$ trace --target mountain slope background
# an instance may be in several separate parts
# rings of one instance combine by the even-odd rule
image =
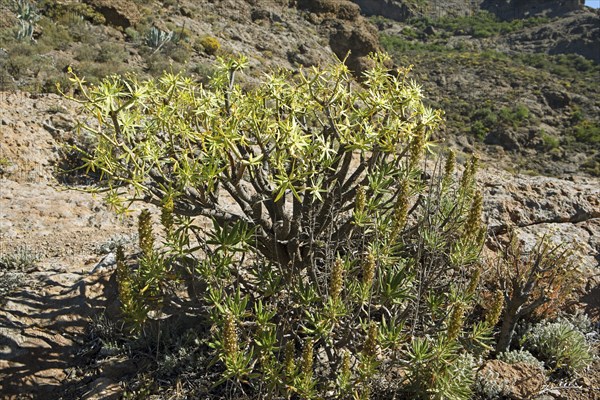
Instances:
[[[107,74],[135,72],[143,76],[156,76],[164,70],[194,74],[200,80],[210,75],[214,56],[243,53],[251,59],[250,81],[269,69],[317,65],[348,55],[347,62],[358,75],[364,69],[368,52],[384,49],[393,55],[397,65],[414,65],[415,74],[431,104],[444,110],[448,121],[442,134],[464,151],[482,150],[496,165],[501,164],[509,170],[566,177],[578,173],[600,176],[600,11],[585,7],[578,1],[551,2],[547,1],[363,1],[286,0],[272,1],[136,1],[86,0],[82,2],[40,0],[32,3],[36,16],[31,41],[18,40],[19,22],[13,0],[2,0],[0,31],[0,88],[4,90],[25,90],[37,93],[56,92],[56,81],[68,88],[68,68],[94,83]]]

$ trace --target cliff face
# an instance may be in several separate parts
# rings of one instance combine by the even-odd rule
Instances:
[[[509,20],[540,16],[557,17],[583,8],[583,0],[564,0],[558,1],[540,0],[536,1],[524,0],[505,0],[501,1],[485,0],[466,0],[432,1],[418,2],[406,0],[352,0],[361,7],[362,12],[368,16],[377,15],[397,21],[404,21],[416,16],[423,16],[434,17],[470,15],[480,10],[488,11],[503,20]]]
[[[499,17],[500,19],[507,20],[519,19],[537,16],[557,17],[583,8],[583,0],[566,0],[556,1],[540,0],[536,1],[522,0],[507,0],[501,1],[483,0],[480,5],[480,9],[488,11]]]
[[[546,24],[510,34],[501,40],[513,51],[524,53],[547,53],[552,55],[559,54],[577,54],[600,64],[600,14],[592,12],[575,12]]]
[[[367,16],[380,15],[393,20],[400,21],[406,20],[414,16],[415,12],[405,3],[401,1],[389,0],[383,0],[379,1],[375,0],[352,0],[360,6],[362,12]]]

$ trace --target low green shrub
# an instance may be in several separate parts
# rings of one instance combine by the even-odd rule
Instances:
[[[576,124],[572,129],[572,133],[576,140],[583,143],[594,145],[600,145],[600,124],[599,122],[587,119],[584,119]]]
[[[34,267],[41,258],[40,254],[27,247],[18,247],[7,251],[3,247],[0,256],[0,305],[4,302],[6,296],[18,288],[23,286],[28,280],[28,270]]]
[[[488,133],[493,129],[497,127],[498,121],[498,114],[489,107],[483,107],[478,109],[474,110],[470,117],[471,121],[471,133],[479,139],[483,140]]]
[[[545,363],[547,367],[555,372],[564,372],[572,374],[580,372],[592,363],[593,357],[593,352],[583,333],[576,328],[573,324],[564,320],[554,322],[542,322],[534,326],[521,340],[524,347],[529,350]]]
[[[560,140],[554,136],[551,135],[543,131],[539,134],[545,149],[548,150],[556,149],[560,147]]]
[[[85,45],[78,45],[74,50],[74,60],[81,62],[90,62],[96,60],[98,57],[98,49],[93,46]]]
[[[591,175],[596,176],[600,176],[600,154],[596,154],[595,156],[590,157],[584,161],[581,165],[581,169]]]
[[[538,367],[543,370],[545,365],[528,351],[526,350],[512,350],[505,352],[497,354],[497,359],[501,361],[505,362],[509,364],[523,363],[531,365]]]
[[[377,15],[369,17],[369,21],[379,29],[379,30],[383,30],[393,25],[393,21],[389,19],[379,15]]]
[[[489,128],[485,126],[485,124],[481,121],[476,121],[471,124],[470,129],[471,133],[480,140],[483,141],[489,132]]]
[[[159,76],[167,72],[178,73],[184,70],[184,68],[181,64],[174,62],[165,54],[158,52],[144,57],[145,62],[147,67],[145,71],[151,76]]]
[[[113,74],[124,74],[130,69],[124,62],[113,61],[101,63],[94,60],[89,62],[81,62],[74,66],[73,65],[73,70],[85,77],[88,82],[96,84],[101,82],[106,77]]]
[[[215,55],[220,49],[221,45],[217,38],[210,36],[202,36],[196,40],[195,44],[195,48],[200,49],[209,55]]]
[[[530,111],[524,104],[518,104],[512,107],[504,107],[499,110],[498,114],[500,122],[507,125],[510,125],[516,128],[522,125],[526,121],[530,118]]]
[[[139,32],[133,27],[127,27],[125,30],[125,34],[127,38],[131,41],[135,42],[139,41],[139,40],[141,36]]]
[[[583,121],[585,118],[585,116],[583,112],[579,106],[575,105],[574,104],[571,108],[569,116],[570,123],[574,125],[578,123]]]
[[[50,49],[61,50],[66,50],[74,41],[74,39],[70,33],[69,29],[63,25],[56,23],[48,18],[42,17],[39,22],[42,32],[41,36],[38,39],[38,44]]]
[[[41,0],[38,6],[44,15],[56,22],[69,26],[75,24],[84,19],[96,25],[101,25],[106,22],[105,17],[91,6],[89,4],[76,2],[74,3],[63,3],[51,0]]]
[[[543,53],[522,53],[515,56],[515,59],[526,65],[545,70],[551,73],[565,78],[569,78],[575,76],[586,76],[595,77],[600,71],[600,66],[592,61],[578,54],[570,54],[550,55]]]
[[[192,74],[196,75],[198,80],[206,84],[214,74],[216,70],[213,64],[209,63],[202,62],[198,62],[190,66],[189,70]]]
[[[397,56],[407,52],[447,52],[451,50],[443,44],[422,42],[417,40],[408,40],[402,37],[394,35],[382,34],[380,36],[380,43],[385,50],[396,57]]]
[[[128,53],[123,44],[119,43],[111,42],[107,41],[100,44],[98,52],[94,60],[99,63],[118,63],[125,62],[128,57]],[[118,70],[113,73],[119,73]]]
[[[166,45],[164,49],[164,54],[172,59],[174,62],[182,64],[186,63],[192,55],[192,47],[189,43],[184,41],[178,42],[172,42]]]
[[[0,269],[7,270],[19,270],[24,271],[33,267],[41,259],[40,255],[36,252],[26,247],[20,247],[12,251],[0,255]]]
[[[546,23],[550,20],[545,17],[534,17],[523,19],[517,19],[510,21],[503,21],[499,19],[493,14],[486,11],[480,11],[473,15],[465,16],[447,16],[440,18],[417,18],[409,20],[410,24],[422,30],[428,26],[432,26],[438,30],[447,32],[454,35],[470,35],[479,38],[484,38],[503,34],[507,34],[524,28],[536,26]],[[444,36],[440,31],[439,35]]]

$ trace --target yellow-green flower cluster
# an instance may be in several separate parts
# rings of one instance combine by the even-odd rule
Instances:
[[[492,305],[488,312],[486,316],[486,323],[490,326],[495,326],[499,320],[504,307],[504,296],[501,290],[498,289],[494,294],[494,299],[493,297]]]
[[[313,367],[313,343],[312,339],[307,339],[304,344],[303,353],[302,351],[301,368],[302,376],[307,380],[312,379]]]
[[[330,284],[330,298],[334,303],[338,301],[343,288],[344,264],[340,258],[337,258],[333,265],[331,273]]]
[[[363,273],[362,276],[362,283],[365,288],[371,287],[375,275],[376,265],[375,258],[371,250],[366,254],[366,259],[363,261],[362,266]]]
[[[230,358],[235,358],[238,352],[239,348],[238,337],[235,320],[233,315],[228,311],[225,316],[224,322],[223,333],[223,349],[226,356]]]
[[[456,339],[460,334],[463,325],[464,319],[464,305],[460,302],[455,305],[449,319],[447,331],[447,337],[448,341],[452,341]]]
[[[145,209],[139,214],[138,225],[139,245],[141,249],[144,256],[148,257],[152,254],[154,245],[154,238],[150,210]]]
[[[171,235],[173,230],[174,222],[174,215],[173,217],[174,205],[173,198],[168,196],[163,202],[161,210],[161,222],[166,231],[167,235]]]

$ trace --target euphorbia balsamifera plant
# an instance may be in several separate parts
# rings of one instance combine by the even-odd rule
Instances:
[[[386,55],[373,55],[373,66],[357,84],[343,63],[293,72],[281,70],[265,76],[262,83],[246,90],[236,83],[236,74],[248,64],[244,58],[221,60],[220,68],[205,86],[188,77],[166,73],[157,80],[139,81],[134,77],[109,77],[96,87],[89,87],[77,76],[72,77],[81,94],[79,101],[95,120],[85,128],[96,138],[91,150],[83,150],[87,167],[101,173],[109,204],[124,210],[130,200],[139,199],[160,206],[167,239],[164,250],[152,251],[151,238],[139,238],[145,255],[130,279],[125,263],[120,261],[119,275],[126,278],[121,302],[131,306],[130,322],[144,324],[144,310],[154,310],[167,304],[156,293],[167,287],[174,268],[193,273],[183,277],[200,288],[197,298],[205,306],[193,308],[211,322],[211,344],[221,361],[223,381],[235,381],[241,390],[255,390],[256,397],[297,395],[303,398],[369,398],[371,378],[392,364],[404,370],[404,379],[396,384],[416,397],[468,399],[474,364],[459,356],[466,351],[480,354],[487,349],[491,324],[470,318],[479,278],[478,259],[485,230],[480,221],[482,197],[475,189],[475,158],[467,165],[460,179],[455,176],[455,158],[451,151],[443,167],[426,169],[431,134],[442,121],[441,113],[424,105],[420,87],[408,77],[409,69],[389,70]],[[214,228],[205,230],[192,217],[211,217]],[[137,301],[146,302],[145,307],[134,307]]]
[[[369,204],[378,205],[380,213],[395,205],[388,200],[417,169],[430,134],[441,122],[441,113],[423,105],[420,87],[407,77],[408,69],[391,72],[385,65],[385,56],[374,56],[375,65],[366,75],[362,86],[355,84],[349,71],[342,63],[297,72],[281,71],[266,76],[264,84],[252,90],[244,90],[235,83],[235,74],[247,65],[244,58],[222,62],[221,67],[207,86],[198,85],[193,79],[166,72],[160,79],[141,82],[133,78],[109,77],[96,87],[86,87],[76,76],[86,110],[97,117],[99,126],[86,128],[98,139],[95,148],[86,156],[88,168],[102,172],[112,205],[120,206],[119,188],[130,183],[145,200],[157,204],[173,198],[175,214],[191,216],[205,215],[221,223],[243,221],[254,228],[256,248],[266,257],[293,272],[311,265],[322,250],[321,243],[347,240],[354,226],[352,213],[358,188],[366,188]],[[223,203],[227,195],[238,207],[226,208]]]

